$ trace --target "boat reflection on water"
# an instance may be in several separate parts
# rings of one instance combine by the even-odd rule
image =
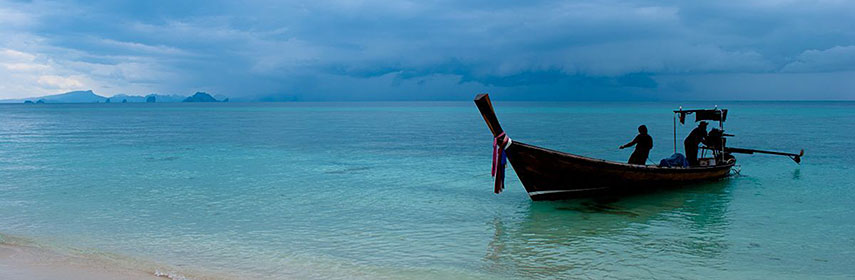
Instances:
[[[693,266],[699,269],[713,269],[724,262],[721,254],[727,247],[725,236],[729,223],[727,218],[728,206],[731,199],[728,188],[732,180],[725,180],[682,189],[617,199],[598,199],[546,202],[532,202],[523,217],[515,220],[507,217],[496,217],[492,223],[496,233],[488,246],[484,262],[489,271],[510,277],[541,278],[569,278],[590,277],[594,278],[648,275],[653,276],[674,275],[691,271]]]

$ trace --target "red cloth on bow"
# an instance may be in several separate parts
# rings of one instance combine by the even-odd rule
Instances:
[[[494,193],[499,194],[504,188],[504,179],[505,171],[507,160],[507,156],[505,149],[511,139],[503,132],[495,137],[493,143],[493,151],[492,170],[491,175],[495,178],[495,182]]]

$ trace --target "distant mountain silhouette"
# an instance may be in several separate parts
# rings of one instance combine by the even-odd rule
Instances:
[[[210,95],[204,92],[196,92],[193,96],[187,97],[187,98],[182,101],[184,102],[220,102]]]
[[[21,103],[28,101],[40,100],[44,103],[94,103],[103,102],[108,98],[95,94],[91,89],[86,91],[74,91],[60,94],[37,97],[20,99],[14,99],[0,100],[3,103]]]
[[[147,102],[148,97],[154,97],[155,101],[159,103],[172,102],[181,102],[185,97],[178,95],[149,94],[144,96],[136,95],[118,94],[111,97],[111,99],[116,100],[127,100],[127,103],[142,103]]]
[[[150,94],[145,96],[122,94],[117,94],[109,98],[95,94],[91,89],[86,91],[74,91],[60,94],[18,99],[10,99],[0,100],[0,103],[103,103],[108,103],[121,100],[121,103],[134,103],[155,102],[159,103],[176,102],[220,102],[208,94],[203,92],[199,92],[189,97],[185,97],[178,95]],[[227,97],[224,101],[228,100]]]

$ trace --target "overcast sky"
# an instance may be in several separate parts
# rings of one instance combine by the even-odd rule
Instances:
[[[211,1],[0,1],[0,98],[14,98],[90,89],[101,95],[163,93],[189,95],[198,90],[239,99],[248,98],[319,100],[469,100],[478,92],[489,92],[496,98],[511,100],[577,100],[842,99],[855,100],[855,0],[788,1],[780,0],[700,1],[504,1]]]

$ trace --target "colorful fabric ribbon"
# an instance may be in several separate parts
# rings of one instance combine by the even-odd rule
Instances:
[[[494,193],[499,194],[504,188],[504,178],[507,159],[507,155],[505,151],[510,145],[512,141],[510,139],[503,131],[502,133],[495,137],[493,143],[492,175],[495,179]]]

